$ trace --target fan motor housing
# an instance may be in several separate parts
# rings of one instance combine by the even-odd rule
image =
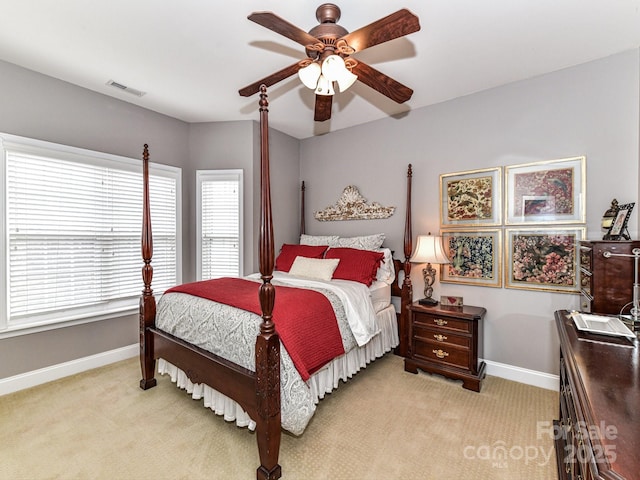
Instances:
[[[345,28],[336,23],[340,19],[341,13],[340,9],[336,4],[326,3],[319,6],[316,11],[316,19],[320,24],[311,29],[308,33],[313,36],[323,41],[323,43],[333,44],[339,38],[344,36],[349,33]],[[325,39],[331,40],[327,43]]]

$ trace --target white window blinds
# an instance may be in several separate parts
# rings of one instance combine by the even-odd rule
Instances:
[[[140,250],[142,207],[142,186],[141,161],[70,148],[59,150],[4,142],[5,171],[7,187],[5,217],[7,236],[6,276],[8,297],[6,327],[63,321],[136,307],[139,294],[143,287],[141,275],[142,262]],[[153,262],[154,270],[153,289],[160,292],[178,282],[178,213],[179,170],[172,167],[152,168],[150,176],[150,195],[154,248]]]
[[[241,253],[242,249],[241,241],[242,209],[242,170],[201,170],[196,173],[198,192],[198,269],[197,275],[199,279],[208,279],[226,276],[240,276],[242,271]]]

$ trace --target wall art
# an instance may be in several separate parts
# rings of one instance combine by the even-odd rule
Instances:
[[[395,207],[385,207],[376,202],[368,204],[366,200],[355,186],[351,185],[346,187],[335,205],[329,206],[320,211],[314,212],[314,216],[317,220],[322,221],[354,220],[373,219],[382,219],[390,217],[395,212]]]
[[[502,167],[491,168],[440,175],[440,193],[441,203],[440,214],[442,227],[468,226],[493,226],[501,224],[501,201]]]
[[[441,231],[443,242],[443,247],[450,263],[441,265],[440,281],[446,283],[454,283],[493,287],[502,287],[501,267],[502,251],[502,234],[500,229],[478,229],[476,230],[453,230]]]
[[[512,225],[537,224],[573,224],[585,222],[585,197],[586,193],[585,156],[510,166],[505,167],[505,224]]]
[[[506,229],[505,234],[505,288],[553,291],[563,293],[579,293],[578,276],[578,263],[579,241],[585,238],[585,227],[562,227],[554,228],[545,228],[519,229]]]

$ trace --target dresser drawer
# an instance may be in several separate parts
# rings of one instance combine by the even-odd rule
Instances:
[[[592,311],[592,298],[583,291],[581,291],[580,304],[580,310],[583,312],[587,313],[591,313]]]
[[[454,332],[470,334],[472,331],[471,322],[465,320],[452,318],[444,316],[434,315],[423,313],[414,313],[414,326],[421,326],[438,328],[443,334],[445,330]]]
[[[590,271],[592,270],[592,261],[591,263],[592,255],[592,248],[583,246],[580,246],[580,267]]]
[[[412,354],[415,358],[422,359],[455,367],[465,369],[471,369],[470,352],[468,349],[464,349],[458,348],[435,341],[425,340],[414,337]]]
[[[439,327],[434,329],[420,324],[415,324],[413,333],[414,337],[424,341],[428,341],[443,345],[443,346],[452,345],[467,349],[471,348],[472,338],[469,336],[457,334],[443,329]]]
[[[580,269],[580,286],[581,290],[582,290],[588,294],[591,295],[592,287],[591,289],[592,281],[592,277],[591,273],[583,269]]]

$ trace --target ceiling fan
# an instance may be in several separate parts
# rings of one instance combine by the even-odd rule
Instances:
[[[359,60],[353,59],[351,55],[362,50],[415,32],[420,30],[419,18],[406,9],[402,9],[350,33],[337,23],[341,15],[340,8],[334,4],[326,3],[319,6],[316,11],[316,17],[319,23],[307,33],[271,12],[255,12],[249,15],[248,19],[288,38],[304,46],[307,58],[293,64],[239,90],[239,95],[247,97],[258,92],[262,84],[270,86],[297,73],[304,84],[316,92],[314,121],[325,121],[331,118],[332,99],[335,81],[341,92],[347,89],[356,79],[398,103],[403,103],[411,98],[413,90]]]

